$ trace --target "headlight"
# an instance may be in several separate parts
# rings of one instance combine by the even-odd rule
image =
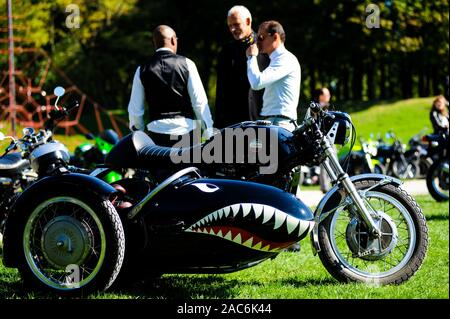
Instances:
[[[323,130],[326,135],[332,140],[334,144],[343,145],[347,144],[349,142],[352,131],[351,117],[346,113],[334,111],[328,112],[329,116],[324,119],[324,125]]]

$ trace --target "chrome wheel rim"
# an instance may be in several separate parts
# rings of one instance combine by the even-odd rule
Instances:
[[[388,215],[393,223],[397,235],[393,244],[389,249],[389,253],[384,255],[379,253],[378,257],[374,252],[374,258],[370,258],[370,254],[363,258],[354,255],[354,248],[349,247],[347,228],[349,224],[355,217],[343,207],[339,209],[333,214],[330,227],[331,246],[337,257],[344,267],[361,276],[375,280],[392,275],[404,267],[412,257],[417,238],[413,220],[405,207],[396,199],[384,193],[374,191],[366,192],[366,201],[381,215]]]
[[[71,197],[54,197],[40,204],[31,214],[26,224],[23,237],[23,247],[26,260],[31,272],[46,285],[52,288],[60,290],[70,290],[83,287],[97,276],[103,263],[105,256],[106,241],[104,229],[96,213],[87,205],[78,199]]]

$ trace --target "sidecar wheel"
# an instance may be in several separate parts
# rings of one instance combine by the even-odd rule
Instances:
[[[326,269],[337,279],[344,282],[359,282],[377,285],[399,284],[407,280],[414,275],[424,260],[428,244],[428,230],[423,212],[413,198],[400,188],[392,185],[385,185],[366,192],[366,200],[381,217],[378,221],[383,234],[380,238],[369,234],[364,223],[351,212],[356,208],[343,207],[328,216],[319,226],[319,242],[321,249],[319,256]],[[367,188],[374,185],[374,181],[355,182],[355,187],[359,190]]]
[[[19,271],[26,286],[35,289],[41,289],[55,291],[62,295],[83,294],[105,290],[112,285],[121,268],[125,251],[125,239],[121,220],[112,204],[108,201],[97,198],[92,194],[75,193],[71,191],[47,192],[57,194],[40,201],[38,205],[32,205],[26,213],[25,222],[22,227],[22,248],[23,252],[19,266]]]

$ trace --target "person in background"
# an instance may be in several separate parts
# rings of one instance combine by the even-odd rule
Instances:
[[[443,95],[439,95],[441,96],[437,96],[433,102],[432,107],[430,113],[430,120],[433,128],[434,134],[447,133],[448,135],[449,129],[449,113],[447,108],[448,106],[448,102]]]
[[[247,75],[251,88],[255,90],[265,89],[263,96],[263,107],[260,115],[265,119],[292,132],[297,126],[297,108],[299,100],[301,76],[301,67],[295,55],[288,51],[285,46],[286,34],[281,24],[276,21],[272,20],[263,22],[260,26],[258,31],[257,44],[252,44],[246,51],[248,57],[247,64]],[[266,69],[260,70],[257,61],[257,57],[260,52],[269,55],[270,63]]]
[[[175,32],[170,26],[160,25],[153,32],[153,40],[156,51],[148,61],[137,68],[134,76],[131,96],[128,107],[130,130],[146,130],[148,134],[156,144],[164,146],[172,146],[187,134],[191,138],[197,126],[197,122],[201,122],[204,129],[206,138],[212,136],[213,128],[213,122],[204,88],[196,67],[195,63],[186,57],[177,54],[178,40]],[[148,104],[148,113],[147,124],[145,124],[144,117],[145,110],[144,101]]]
[[[252,17],[250,12],[245,6],[234,6],[228,11],[227,20],[227,24],[233,40],[223,45],[218,57],[216,94],[215,111],[215,127],[222,128],[238,123],[250,120],[257,120],[262,106],[262,97],[263,91],[255,91],[251,89],[247,77],[247,62],[246,51],[249,45],[255,42],[256,35],[252,28]],[[261,70],[265,69],[269,63],[269,59],[267,55],[263,54],[258,54],[257,59],[258,65]]]
[[[324,87],[314,91],[313,96],[313,101],[320,104],[321,105],[323,110],[326,111],[329,109],[331,97],[331,94],[328,88]],[[320,165],[320,169],[319,178],[320,189],[324,194],[327,193],[330,188],[331,184],[330,179],[323,165]]]

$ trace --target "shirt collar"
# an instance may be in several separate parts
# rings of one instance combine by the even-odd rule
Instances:
[[[272,59],[277,57],[286,51],[287,51],[284,45],[285,44],[281,44],[279,47],[270,54],[269,58]]]
[[[170,48],[164,47],[162,47],[158,49],[154,52],[167,51],[169,51],[173,53],[174,53],[172,49]]]

